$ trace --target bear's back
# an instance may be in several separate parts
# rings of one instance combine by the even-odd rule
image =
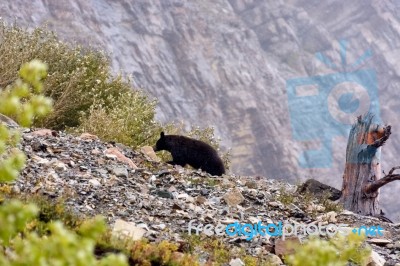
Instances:
[[[207,172],[213,175],[221,175],[225,173],[225,169],[223,163],[218,154],[216,150],[210,145],[202,141],[190,138],[183,136],[173,135],[165,136],[171,148],[171,153],[173,158],[177,158],[182,159],[188,164],[197,169],[201,168],[202,170]]]

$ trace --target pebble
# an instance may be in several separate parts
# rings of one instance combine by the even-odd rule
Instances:
[[[386,246],[388,244],[392,243],[392,241],[387,239],[375,238],[371,238],[373,239],[368,239],[367,242],[373,244],[375,244],[381,246]]]
[[[173,199],[173,197],[172,193],[166,190],[158,190],[156,194],[160,197],[165,198]]]
[[[235,206],[240,204],[244,201],[244,197],[243,196],[239,190],[235,188],[231,191],[227,193],[223,196],[223,198],[227,204],[231,206]]]
[[[105,156],[107,159],[116,160],[117,158],[117,156],[113,154],[105,154]]]
[[[118,177],[122,177],[127,178],[129,174],[128,175],[128,171],[127,168],[123,167],[113,167],[111,172],[116,176]]]
[[[153,225],[152,228],[160,230],[164,230],[166,227],[166,225],[164,224],[160,224],[156,225]]]
[[[245,265],[243,261],[241,259],[237,258],[238,259],[232,259],[229,264],[231,266],[243,266]]]
[[[67,166],[63,163],[62,162],[58,162],[57,164],[56,162],[55,169],[57,172],[63,172],[67,170]]]
[[[101,186],[101,183],[96,179],[90,179],[89,182],[90,183],[95,187],[97,187]]]
[[[202,196],[206,196],[210,194],[209,190],[207,189],[201,189],[200,193]]]
[[[256,189],[258,187],[258,183],[255,181],[248,181],[245,183],[245,187],[246,186],[251,189]]]

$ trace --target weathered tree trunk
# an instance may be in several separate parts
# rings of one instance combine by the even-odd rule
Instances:
[[[381,212],[378,198],[379,192],[379,188],[388,183],[400,179],[400,175],[392,174],[396,169],[400,169],[400,167],[395,167],[390,170],[389,174],[381,178],[381,147],[389,137],[391,133],[391,125],[383,127],[372,123],[373,116],[368,114],[363,117],[358,117],[357,121],[351,129],[347,145],[346,154],[346,162],[343,180],[341,201],[345,209],[364,215],[380,216]]]

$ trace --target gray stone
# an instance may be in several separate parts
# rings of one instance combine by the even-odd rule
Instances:
[[[113,167],[112,170],[112,174],[113,174],[118,177],[122,177],[127,178],[129,174],[128,175],[128,171],[127,168],[123,167]]]
[[[329,195],[329,199],[335,201],[333,200],[338,200],[341,196],[341,191],[335,188],[328,185],[322,183],[314,179],[309,179],[299,187],[298,192],[302,194],[306,193],[306,192],[314,194],[316,197],[320,197],[325,195],[325,194]]]
[[[20,126],[15,122],[15,121],[8,117],[2,114],[0,114],[0,123],[4,123],[7,126],[11,128],[16,128]]]
[[[251,181],[253,180],[249,181],[246,181],[245,186],[246,186],[251,189],[256,189],[258,185],[259,184],[255,181]]]
[[[372,250],[370,257],[368,259],[367,266],[384,266],[384,265],[386,261],[383,257],[376,252],[377,251]]]
[[[201,193],[202,196],[206,196],[209,195],[209,190],[207,189],[201,189],[200,193]]]
[[[368,239],[367,242],[373,244],[375,244],[381,246],[386,246],[388,244],[392,243],[392,241],[387,239],[377,238],[371,238],[373,239]]]
[[[158,196],[164,198],[168,198],[172,199],[173,197],[172,193],[166,190],[158,190],[157,193]]]
[[[238,259],[232,259],[229,264],[231,266],[244,266],[245,264],[241,259],[237,258]]]
[[[67,170],[67,166],[63,163],[61,162],[57,162],[55,165],[55,170],[58,172],[63,172]]]
[[[235,206],[241,204],[244,200],[244,198],[240,191],[237,189],[233,189],[233,190],[227,193],[223,196],[223,198],[227,204],[231,206]]]
[[[269,254],[266,256],[267,262],[268,260],[268,265],[273,266],[278,266],[284,263],[282,261],[277,255],[273,254]]]
[[[95,187],[97,187],[101,186],[101,183],[96,179],[91,179],[90,178],[89,183]]]
[[[136,240],[140,240],[146,232],[146,230],[142,228],[138,227],[133,223],[124,221],[125,220],[118,219],[115,223],[112,231],[112,235],[116,240],[114,241],[120,241],[118,240],[122,238],[120,237],[125,237],[129,239],[134,241]]]
[[[156,162],[160,162],[161,160],[155,153],[152,147],[148,146],[144,146],[140,149],[143,154],[147,156],[152,160]]]

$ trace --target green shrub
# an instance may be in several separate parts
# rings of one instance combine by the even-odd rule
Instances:
[[[325,212],[327,212],[334,211],[338,213],[342,211],[343,211],[343,206],[341,203],[337,202],[335,202],[329,199],[331,197],[331,193],[329,191],[325,191],[321,196],[319,199],[319,203],[323,206],[325,207]]]
[[[282,185],[279,189],[279,193],[276,199],[282,203],[287,206],[295,202],[296,198],[295,199],[296,195],[293,192],[286,190],[287,189],[283,186]]]
[[[90,107],[87,115],[82,113],[80,121],[80,126],[73,130],[76,132],[88,132],[96,135],[104,141],[115,141],[133,147],[148,145],[154,145],[158,137],[158,133],[162,130],[160,124],[156,122],[154,118],[155,114],[156,101],[151,101],[144,93],[137,91],[127,91],[114,95],[110,95],[104,99],[99,95],[94,95],[94,104]]]
[[[0,85],[10,84],[17,79],[17,70],[23,62],[36,58],[45,62],[49,67],[49,74],[45,82],[44,94],[54,100],[54,112],[42,119],[35,120],[35,126],[57,129],[71,128],[76,132],[86,131],[97,135],[105,141],[116,141],[134,147],[154,143],[162,126],[154,121],[156,101],[152,100],[141,91],[132,89],[131,84],[120,76],[113,76],[109,59],[101,52],[92,48],[83,48],[77,45],[73,46],[59,40],[55,34],[42,28],[38,28],[31,32],[16,26],[9,26],[1,21],[0,26],[0,58],[2,63],[0,67]]]
[[[66,206],[63,198],[50,198],[44,195],[34,194],[16,193],[9,184],[2,184],[0,187],[0,202],[17,200],[26,204],[34,204],[37,210],[37,214],[34,219],[32,219],[27,227],[30,230],[34,230],[39,236],[48,234],[49,230],[49,224],[58,220],[62,221],[65,227],[72,230],[77,230],[84,220],[83,216],[71,212]]]
[[[45,96],[51,97],[54,102],[54,111],[44,119],[35,121],[35,125],[56,129],[79,126],[80,111],[88,111],[93,102],[94,95],[105,98],[110,95],[114,95],[131,90],[131,86],[119,76],[115,77],[112,74],[109,60],[103,53],[91,48],[83,48],[77,45],[73,46],[59,40],[54,33],[42,28],[37,28],[32,31],[25,30],[15,25],[9,27],[5,22],[0,21],[0,66],[0,87],[4,87],[14,82],[18,76],[18,70],[23,63],[37,58],[48,65],[48,77],[44,83],[45,87],[44,92]]]
[[[244,248],[234,247],[229,247],[216,237],[211,237],[192,234],[192,235],[185,234],[184,237],[186,245],[186,251],[196,254],[201,253],[208,254],[207,261],[205,265],[213,265],[218,266],[223,265],[227,265],[232,259],[239,258],[246,264],[244,265],[255,266],[257,265],[262,266],[266,266],[273,265],[270,258],[268,254],[261,254],[256,257],[252,256],[246,254],[246,250]]]
[[[98,218],[87,222],[86,226],[82,225],[82,227],[80,235],[68,230],[59,222],[54,222],[49,225],[50,231],[50,236],[42,237],[34,233],[30,233],[23,237],[18,237],[13,240],[12,250],[10,256],[0,255],[0,265],[83,265],[127,265],[126,258],[121,254],[112,254],[98,261],[94,254],[95,240],[105,229],[105,224],[102,219]]]
[[[46,76],[46,66],[37,61],[24,64],[19,72],[20,77],[15,82],[15,83],[0,91],[0,113],[11,117],[24,126],[29,126],[34,118],[43,116],[51,111],[51,100],[40,95],[42,88],[41,79]],[[15,179],[24,165],[25,155],[20,151],[15,148],[19,142],[20,137],[20,133],[19,129],[8,129],[4,124],[0,123],[0,181],[10,181]]]
[[[167,266],[195,266],[199,265],[196,257],[188,254],[177,253],[178,247],[176,244],[171,243],[167,241],[163,241],[157,244],[151,244],[144,240],[140,241],[135,241],[130,249],[130,256],[131,260],[135,265],[148,266],[154,265]]]
[[[292,266],[300,266],[304,265],[315,266],[325,265],[336,266],[345,266],[350,261],[358,265],[366,265],[366,261],[368,260],[370,253],[370,248],[363,246],[364,235],[350,234],[348,236],[338,235],[328,241],[317,238],[309,240],[303,245],[296,247],[296,251],[294,254],[290,255],[285,258],[285,263]]]
[[[0,206],[0,245],[4,247],[8,247],[10,245],[10,241],[16,237],[18,233],[23,231],[25,228],[27,223],[32,220],[37,213],[37,207],[32,204],[24,204],[17,200],[12,200]]]
[[[49,223],[50,234],[43,236],[31,231],[30,222],[38,215],[38,208],[33,204],[25,204],[17,200],[5,200],[0,207],[0,250],[0,265],[90,265],[127,265],[126,257],[121,254],[117,255],[113,254],[98,260],[94,254],[96,239],[105,232],[106,226],[104,220],[99,217],[83,223],[79,228],[79,234],[68,230],[58,221]],[[42,84],[41,80],[46,74],[46,65],[38,61],[33,61],[23,65],[19,73],[20,77],[14,83],[0,92],[0,113],[6,114],[13,117],[24,126],[29,126],[36,117],[44,115],[51,110],[51,101],[39,94],[42,90]],[[4,125],[0,123],[0,182],[11,181],[17,177],[25,162],[25,156],[15,148],[19,142],[19,134],[18,129],[10,130]]]

